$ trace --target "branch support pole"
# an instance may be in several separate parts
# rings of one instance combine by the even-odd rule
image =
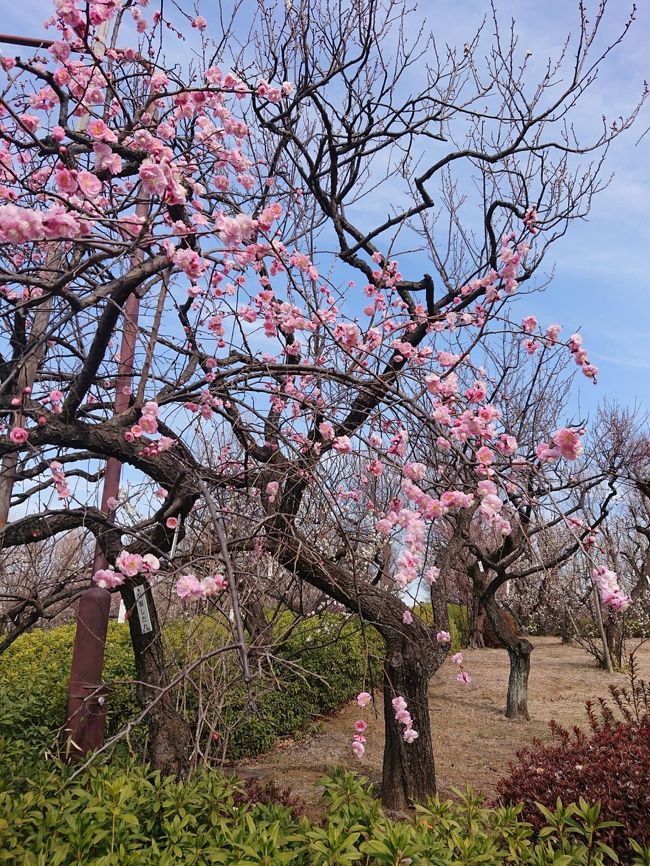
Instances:
[[[66,743],[66,756],[69,761],[80,760],[103,745],[105,725],[107,689],[101,683],[105,646],[111,599],[111,595],[105,588],[91,587],[85,591],[80,600],[70,677],[64,734]]]
[[[79,759],[103,746],[104,737],[107,690],[102,681],[106,639],[112,595],[106,590],[92,585],[82,595],[78,612],[66,714],[65,729],[70,745],[67,755],[69,760]],[[136,293],[132,293],[127,299],[124,309],[124,324],[117,375],[114,409],[116,415],[129,407],[134,364],[140,301]],[[102,492],[101,511],[110,516],[109,500],[118,497],[122,463],[112,456],[107,462]],[[93,575],[108,565],[101,548],[97,542],[92,571]],[[135,215],[146,218],[148,211],[148,202],[138,201]],[[142,262],[142,253],[137,251],[132,258],[132,266]],[[97,709],[97,701],[101,701],[101,714]]]

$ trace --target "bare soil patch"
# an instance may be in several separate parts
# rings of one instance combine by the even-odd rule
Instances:
[[[508,674],[508,657],[503,649],[464,650],[466,666],[472,677],[472,683],[464,687],[456,681],[457,668],[449,659],[432,680],[430,688],[430,710],[438,784],[441,795],[452,796],[454,788],[463,790],[469,786],[490,798],[494,795],[497,780],[507,772],[508,762],[535,737],[544,740],[551,738],[547,722],[554,719],[566,727],[586,724],[584,702],[608,695],[609,683],[625,684],[626,674],[610,675],[596,668],[592,658],[581,649],[563,645],[557,638],[535,638],[531,664],[529,703],[531,722],[510,721],[504,713]],[[281,741],[268,754],[239,762],[233,768],[242,778],[253,777],[290,788],[309,805],[314,805],[319,797],[314,784],[330,767],[337,766],[358,770],[373,781],[380,780],[383,745],[382,704],[379,700],[376,707],[377,717],[364,711],[368,722],[366,754],[360,762],[356,760],[350,748],[355,720],[361,715],[355,703],[350,703],[332,716],[324,719],[304,739]],[[650,680],[650,643],[640,648],[637,654],[640,676]]]

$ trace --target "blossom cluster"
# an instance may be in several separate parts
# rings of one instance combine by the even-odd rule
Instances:
[[[594,582],[598,587],[603,604],[608,606],[615,610],[623,610],[628,607],[630,603],[630,599],[626,593],[620,588],[618,575],[606,567],[601,565],[593,567],[592,574]]]
[[[135,578],[139,573],[149,577],[160,569],[160,560],[152,554],[142,555],[122,549],[115,562],[116,570],[112,568],[100,569],[94,572],[92,579],[100,588],[113,589],[122,585],[126,578]]]
[[[517,235],[512,232],[503,235],[501,239],[498,258],[500,263],[500,270],[490,269],[484,276],[473,280],[461,288],[461,296],[471,295],[477,292],[484,293],[486,301],[489,305],[501,299],[501,290],[507,295],[513,294],[517,289],[519,284],[517,279],[519,268],[530,248],[524,240],[512,247]],[[528,223],[526,227],[530,229],[533,223]]]
[[[0,205],[0,241],[12,244],[20,244],[45,240],[76,239],[89,235],[92,230],[92,224],[87,218],[79,217],[69,211],[62,205],[55,205],[44,211],[35,210],[30,208],[19,207],[13,204]]]
[[[586,351],[583,347],[583,340],[581,334],[575,333],[569,339],[568,345],[575,362],[581,369],[584,375],[592,379],[595,383],[598,372],[598,368],[589,362],[588,356]]]
[[[149,401],[144,404],[139,421],[124,433],[124,438],[127,442],[132,443],[145,434],[154,435],[158,434],[158,427],[159,405],[154,401]],[[171,437],[161,435],[158,439],[147,443],[140,451],[140,456],[153,456],[167,451],[175,445],[176,440]]]
[[[17,445],[21,445],[25,444],[28,440],[29,436],[29,432],[23,427],[19,426],[15,426],[10,430],[9,437],[12,443]]]
[[[179,598],[190,601],[215,597],[227,587],[227,582],[223,575],[219,574],[212,576],[207,576],[201,580],[193,574],[187,574],[180,576],[176,584],[176,592]]]
[[[405,726],[402,732],[403,739],[410,744],[419,737],[419,733],[413,728],[413,721],[408,709],[406,700],[402,696],[398,696],[391,701],[394,712],[396,721]]]
[[[471,677],[467,671],[464,668],[463,664],[464,660],[461,652],[457,652],[451,657],[451,661],[459,667],[459,672],[456,677],[457,681],[463,684],[467,684],[471,683]]]
[[[552,445],[546,442],[542,442],[535,448],[536,454],[541,463],[553,462],[563,457],[568,460],[574,461],[583,454],[583,448],[579,431],[564,427],[556,431],[552,437]]]
[[[355,732],[352,742],[352,749],[356,757],[360,759],[365,755],[365,745],[367,741],[365,734],[367,727],[367,723],[362,719],[358,719],[355,723]],[[372,697],[370,693],[364,691],[358,694],[356,700],[357,704],[360,708],[364,709],[371,703]]]
[[[63,465],[58,461],[52,461],[50,464],[50,468],[52,476],[59,498],[64,501],[67,501],[72,495],[67,482],[65,474],[63,470]]]

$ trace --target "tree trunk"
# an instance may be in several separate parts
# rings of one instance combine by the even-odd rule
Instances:
[[[624,630],[621,618],[610,613],[604,625],[605,634],[611,662],[615,670],[620,672],[623,667],[624,643]]]
[[[485,641],[484,634],[486,619],[486,614],[481,605],[477,603],[475,607],[473,621],[474,619],[471,637],[471,646],[474,648],[485,648]]]
[[[149,584],[145,583],[135,587],[126,585],[121,588],[122,597],[126,606],[136,669],[138,700],[143,710],[152,702],[169,683],[166,667],[161,632],[154,600]],[[164,773],[182,776],[188,772],[191,747],[191,732],[188,724],[177,711],[173,692],[167,691],[152,707],[147,716],[149,728],[149,747],[148,758],[154,768]]]
[[[609,673],[613,673],[613,666],[607,637],[604,626],[600,596],[598,588],[594,585],[593,590],[597,626],[601,640],[603,665]]]
[[[534,647],[527,639],[517,639],[507,647],[510,665],[507,696],[506,716],[511,719],[520,719],[529,720],[528,703],[528,683],[530,668],[530,655]]]
[[[411,642],[403,641],[387,646],[384,668],[384,705],[385,739],[381,796],[383,807],[396,811],[404,811],[416,803],[436,794],[435,768],[431,735],[428,700],[429,669],[425,653]],[[403,740],[404,726],[396,720],[391,700],[398,696],[404,697],[413,720],[413,727],[419,734],[418,738],[410,744]]]
[[[494,634],[508,652],[510,665],[507,697],[506,704],[506,716],[511,719],[520,719],[529,720],[528,703],[528,683],[530,668],[530,654],[534,648],[531,642],[516,635],[508,619],[504,614],[493,595],[483,596],[482,603]]]
[[[574,645],[574,638],[573,625],[569,616],[565,612],[561,619],[559,631],[561,639],[562,645]]]
[[[302,537],[284,513],[277,516],[275,523],[267,522],[267,547],[285,568],[375,626],[385,640],[386,652],[384,667],[384,697],[385,741],[381,798],[385,808],[399,811],[436,793],[435,772],[428,705],[428,678],[444,663],[445,651],[435,640],[435,632],[416,616],[410,625],[404,625],[405,606],[398,597],[369,582],[360,587],[355,578],[337,563],[324,561],[319,551]],[[409,744],[403,740],[404,726],[396,721],[391,700],[401,695],[406,702],[419,738]]]
[[[437,582],[431,585],[430,594],[434,624],[438,631],[450,632],[450,622],[448,596],[446,588],[445,574],[442,573]]]

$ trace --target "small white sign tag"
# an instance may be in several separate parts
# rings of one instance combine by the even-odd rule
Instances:
[[[136,600],[136,607],[142,634],[150,633],[153,631],[150,614],[146,598],[146,586],[142,585],[137,585],[134,589],[134,593]]]

